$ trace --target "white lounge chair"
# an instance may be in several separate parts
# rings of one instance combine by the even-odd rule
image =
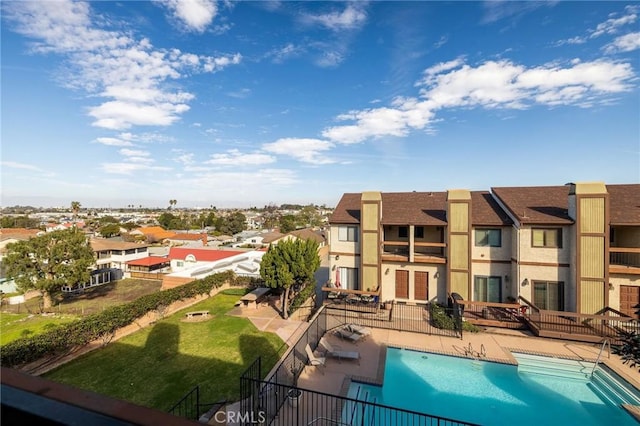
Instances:
[[[358,333],[354,332],[350,330],[345,327],[341,327],[336,329],[333,331],[334,334],[342,339],[350,341],[354,343],[357,343],[360,339],[364,337],[364,336]]]
[[[314,354],[309,345],[310,344],[306,344],[305,349],[307,355],[309,359],[308,361],[309,365],[314,366],[325,366],[326,357],[318,357]]]
[[[367,336],[371,335],[371,331],[372,330],[367,327],[362,326],[354,324],[348,324],[344,327],[348,330],[354,333],[357,333],[363,336]]]
[[[330,356],[339,360],[345,359],[350,360],[360,360],[360,353],[357,351],[348,351],[342,350],[339,346],[333,347],[329,341],[322,336],[319,343],[325,350],[326,356]]]

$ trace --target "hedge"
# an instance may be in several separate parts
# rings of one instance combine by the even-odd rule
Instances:
[[[439,304],[433,303],[430,306],[430,315],[433,325],[437,328],[451,330],[455,330],[455,322],[453,318],[447,314],[447,308]],[[465,321],[462,325],[464,331],[471,332],[478,332],[481,330],[476,326],[469,322]]]
[[[1,348],[0,359],[0,364],[6,367],[17,367],[47,357],[64,355],[97,339],[102,339],[106,342],[110,341],[113,336],[118,329],[129,325],[151,311],[160,310],[174,302],[206,294],[228,282],[236,284],[236,276],[231,270],[206,277],[178,287],[143,296],[132,302],[125,304],[111,307],[100,313],[94,314],[73,322],[56,326],[41,334],[18,339],[9,343]]]

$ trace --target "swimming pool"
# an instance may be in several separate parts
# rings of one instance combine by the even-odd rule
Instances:
[[[610,424],[618,426],[639,425],[619,404],[640,404],[640,393],[628,385],[609,383],[617,378],[599,366],[592,378],[593,363],[514,354],[520,365],[519,366],[392,348],[388,348],[386,360],[383,387],[353,381],[349,389],[348,397],[483,425],[562,425],[579,424],[584,426]]]

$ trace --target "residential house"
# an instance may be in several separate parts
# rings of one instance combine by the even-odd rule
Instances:
[[[172,236],[165,239],[164,241],[168,243],[172,246],[181,246],[198,247],[202,247],[207,246],[208,242],[208,235],[205,233],[190,233],[180,232],[182,233],[177,233]]]
[[[606,185],[602,183],[581,183],[551,187],[501,187],[486,191],[450,190],[445,192],[371,193],[344,194],[331,217],[329,234],[331,281],[341,287],[378,293],[381,299],[419,303],[434,300],[444,303],[452,292],[466,300],[489,302],[508,302],[523,297],[542,309],[591,313],[598,312],[608,306],[631,316],[640,297],[640,185]]]
[[[151,242],[161,242],[169,238],[173,237],[175,233],[171,231],[168,231],[163,228],[159,226],[153,226],[149,227],[144,227],[138,228],[129,232],[129,235],[144,237],[145,240]]]
[[[171,262],[171,273],[163,277],[163,289],[175,287],[213,274],[230,270],[237,275],[243,276],[260,277],[260,262],[265,252],[261,251],[215,250],[216,249],[172,247],[169,254],[169,258]]]
[[[96,261],[97,269],[119,269],[123,273],[128,271],[127,266],[127,262],[138,259],[141,259],[149,256],[148,249],[149,245],[145,244],[126,242],[114,239],[91,239],[90,242],[92,248],[96,255]]]

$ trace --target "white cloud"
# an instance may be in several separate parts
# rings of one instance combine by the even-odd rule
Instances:
[[[618,18],[611,18],[597,25],[596,29],[592,31],[590,37],[593,38],[598,37],[605,34],[613,34],[617,33],[620,27],[630,24],[634,23],[636,21],[639,8],[638,6],[628,6],[624,8],[626,14]]]
[[[44,170],[37,166],[29,164],[15,162],[9,161],[1,161],[0,164],[2,167],[6,167],[14,169],[19,169],[32,171],[37,172],[44,172]]]
[[[133,144],[129,141],[117,138],[107,137],[99,137],[95,139],[95,142],[105,145],[110,146],[132,146]]]
[[[357,29],[361,28],[365,23],[367,19],[367,14],[365,10],[366,3],[350,3],[342,12],[333,12],[326,14],[315,15],[307,14],[302,15],[301,18],[302,22],[311,25],[318,25],[333,31],[339,31]]]
[[[586,107],[610,102],[612,95],[631,90],[635,75],[630,64],[604,60],[585,62],[574,60],[564,67],[557,64],[550,64],[529,68],[507,60],[487,61],[476,66],[467,65],[460,59],[438,64],[425,70],[423,78],[415,84],[420,88],[418,97],[396,98],[390,106],[353,111],[337,116],[337,121],[352,121],[353,123],[326,128],[322,133],[323,137],[333,142],[346,144],[363,142],[368,139],[389,136],[401,137],[416,129],[430,130],[430,126],[437,121],[436,113],[441,110],[461,108],[477,108],[524,109],[535,105],[552,106],[560,105]]]
[[[543,6],[552,7],[558,2],[554,1],[524,1],[520,2],[510,1],[485,1],[483,4],[485,11],[482,21],[483,23],[488,24],[507,18],[514,18],[516,19],[523,15],[533,11]]]
[[[215,1],[207,0],[159,0],[159,3],[163,4],[172,14],[174,18],[181,22],[184,29],[202,33],[212,22],[217,13],[217,6]]]
[[[130,175],[135,172],[142,171],[167,171],[172,170],[167,167],[153,166],[148,164],[132,162],[122,162],[120,163],[102,163],[101,168],[105,173]]]
[[[192,153],[183,153],[182,151],[178,150],[173,150],[173,151],[178,153],[181,154],[177,156],[174,160],[179,163],[184,164],[182,165],[188,166],[194,163],[195,162],[194,157],[196,156]]]
[[[147,157],[151,155],[148,151],[138,150],[134,150],[124,148],[119,150],[119,153],[124,156],[129,157]]]
[[[182,52],[178,49],[157,49],[146,39],[136,39],[128,32],[105,29],[112,23],[100,21],[100,15],[92,15],[89,3],[66,1],[50,2],[7,2],[3,8],[3,16],[14,25],[16,31],[35,40],[31,49],[37,53],[56,53],[63,56],[66,61],[63,74],[57,77],[63,86],[86,92],[89,97],[106,99],[102,104],[88,108],[88,114],[96,119],[92,125],[110,129],[126,129],[136,125],[168,126],[178,120],[180,115],[189,109],[188,102],[194,99],[194,95],[177,89],[173,81],[182,78],[186,72],[215,72],[241,61],[239,54],[216,57],[198,55]],[[195,3],[191,2],[186,8],[190,10]]]
[[[618,37],[611,43],[607,45],[603,48],[606,53],[628,52],[635,50],[640,49],[640,32],[634,32]]]
[[[276,161],[276,160],[273,156],[256,152],[257,153],[244,154],[236,149],[232,149],[224,153],[211,155],[211,159],[206,161],[205,164],[219,165],[224,166],[252,166],[272,163]]]
[[[274,63],[281,63],[288,59],[292,57],[296,57],[305,52],[305,47],[301,45],[296,45],[292,43],[289,43],[282,47],[273,49],[265,55],[266,58],[270,58]]]
[[[249,97],[251,94],[251,90],[247,88],[243,88],[236,91],[230,92],[227,93],[227,95],[234,98],[243,99]]]
[[[327,164],[334,163],[334,161],[323,156],[323,152],[335,147],[333,143],[328,141],[308,138],[283,138],[271,143],[264,144],[262,148],[266,151],[278,154],[292,157],[302,162],[313,164]]]

